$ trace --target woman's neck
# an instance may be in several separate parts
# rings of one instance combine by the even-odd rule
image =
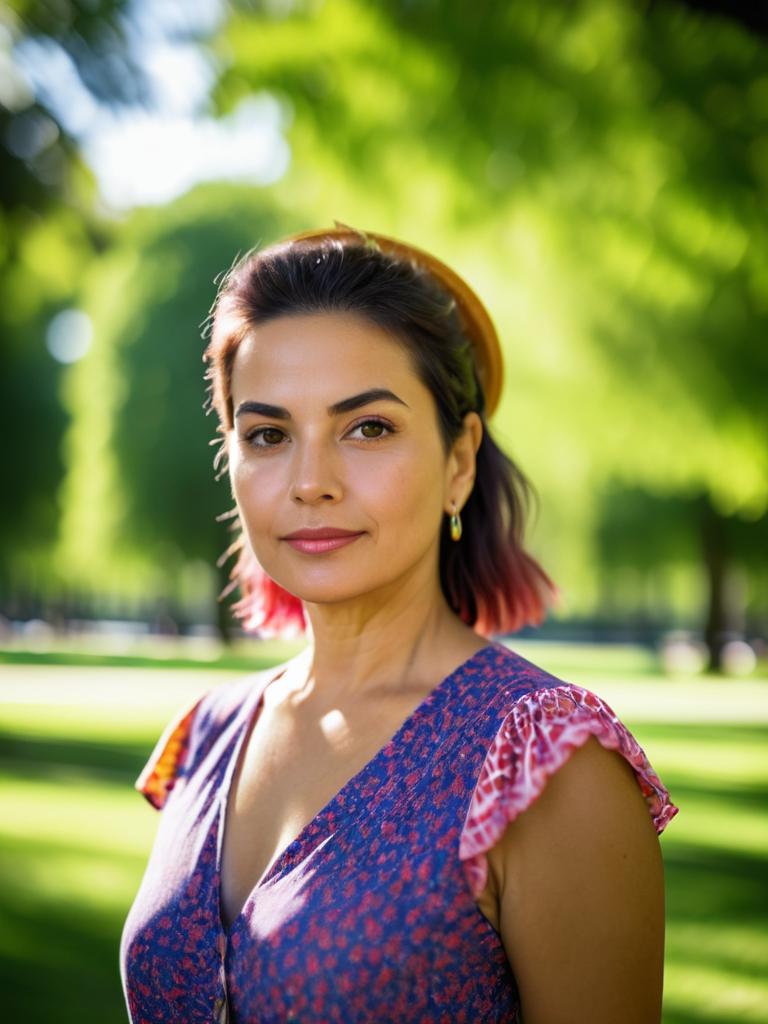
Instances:
[[[436,685],[460,663],[485,644],[482,638],[457,618],[440,591],[433,600],[396,604],[389,600],[368,615],[333,615],[334,609],[310,607],[308,612],[312,626],[311,644],[296,660],[295,679],[302,680],[302,692],[308,699],[313,696],[339,703],[386,691],[396,692]]]

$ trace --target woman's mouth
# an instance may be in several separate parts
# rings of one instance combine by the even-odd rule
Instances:
[[[295,549],[304,553],[313,554],[322,554],[350,544],[364,534],[360,533],[340,533],[335,536],[290,536],[283,539]]]

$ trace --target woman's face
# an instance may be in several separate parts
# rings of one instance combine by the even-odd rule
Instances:
[[[404,348],[378,327],[353,313],[285,316],[253,329],[235,353],[231,383],[235,425],[228,438],[230,478],[244,528],[261,567],[284,588],[307,602],[330,603],[373,597],[413,576],[436,585],[441,520],[454,498],[460,505],[467,493],[454,485],[455,460],[443,452],[433,397],[416,375]],[[286,535],[316,527],[352,531],[357,535],[339,546],[286,540]]]

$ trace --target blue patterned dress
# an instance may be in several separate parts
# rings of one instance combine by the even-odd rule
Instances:
[[[249,724],[258,715],[271,672],[222,684],[205,693],[167,725],[135,786],[162,815],[147,868],[125,923],[120,945],[120,972],[131,1024],[276,1024],[317,1022],[447,1024],[520,1021],[517,986],[499,934],[475,903],[487,879],[486,851],[499,839],[507,823],[534,801],[550,777],[591,734],[631,763],[658,834],[678,810],[636,741],[607,704],[590,691],[558,679],[495,641],[475,653],[429,693],[390,739],[285,848],[253,890],[229,929],[222,926],[219,892],[226,801]]]

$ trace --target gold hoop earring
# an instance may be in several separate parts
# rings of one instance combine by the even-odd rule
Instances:
[[[462,535],[462,525],[460,516],[456,509],[456,505],[452,501],[453,511],[450,517],[450,534],[453,541],[459,541]]]

